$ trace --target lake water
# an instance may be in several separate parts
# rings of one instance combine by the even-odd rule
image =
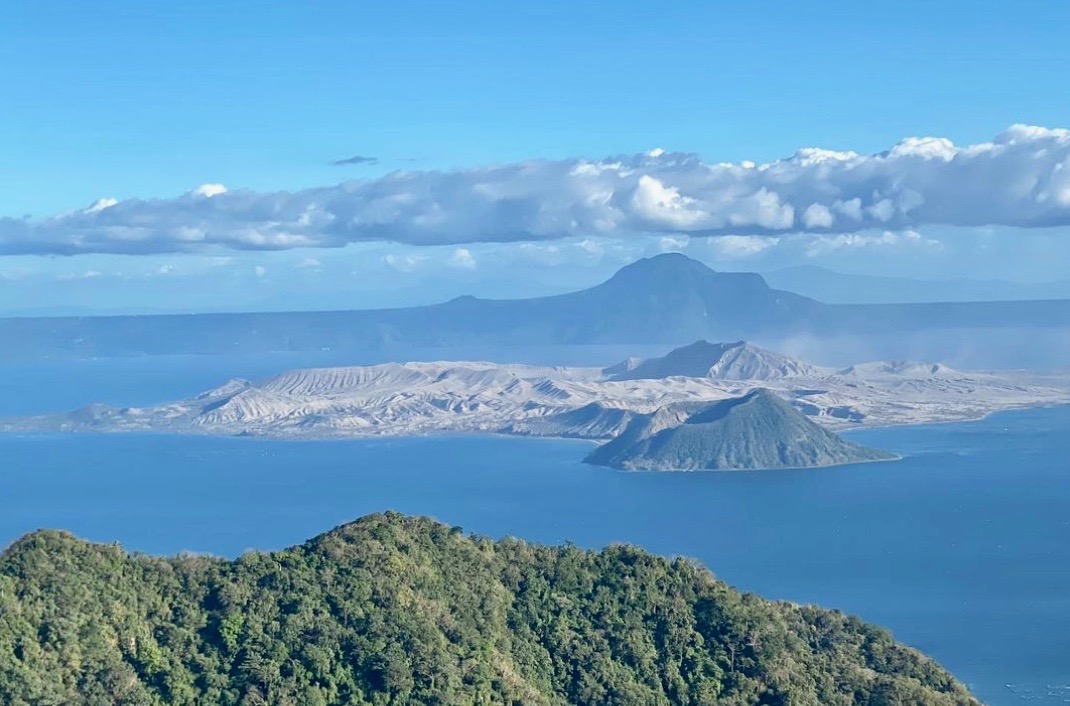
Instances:
[[[619,541],[636,543],[658,553],[694,556],[735,586],[771,597],[818,603],[861,615],[939,659],[991,704],[1070,704],[1070,407],[1003,413],[979,423],[858,431],[853,439],[905,454],[904,461],[820,470],[718,474],[628,474],[582,465],[586,443],[486,437],[451,437],[341,442],[299,442],[144,435],[0,435],[0,546],[38,527],[61,527],[96,541],[118,541],[132,549],[167,554],[188,550],[233,556],[249,548],[271,549],[293,544],[366,513],[390,509],[433,516],[477,533],[596,547]],[[238,373],[253,377],[297,364],[291,359],[231,360],[223,358],[37,364],[7,371],[0,385],[0,415],[40,412],[100,401],[141,403],[190,394]]]

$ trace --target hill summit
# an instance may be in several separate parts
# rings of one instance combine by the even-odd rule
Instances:
[[[741,470],[787,468],[808,468],[893,459],[893,454],[860,446],[846,440],[816,424],[789,403],[767,389],[759,388],[739,397],[719,401],[696,410],[669,407],[635,418],[620,435],[594,451],[585,459],[589,463],[628,470]]]
[[[429,520],[388,513],[350,523],[299,546],[273,553],[248,552],[235,561],[189,556],[169,560],[127,553],[117,546],[92,545],[57,531],[31,534],[0,554],[0,703],[165,706],[284,704],[322,706],[408,704],[620,704],[742,705],[777,704],[979,706],[964,687],[932,660],[894,640],[887,632],[837,612],[743,595],[688,561],[663,559],[629,546],[614,546],[600,552],[532,545],[513,539],[493,542]]]
[[[816,374],[817,370],[814,366],[794,358],[740,341],[728,343],[712,343],[705,340],[699,340],[692,344],[674,349],[664,356],[636,362],[632,359],[602,371],[614,380],[656,379],[674,376],[708,378],[722,380],[771,380]]]

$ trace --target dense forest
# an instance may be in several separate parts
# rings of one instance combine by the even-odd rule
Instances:
[[[279,704],[547,704],[835,706],[839,704],[977,706],[968,692],[935,662],[893,640],[887,632],[833,611],[763,600],[734,590],[689,561],[664,559],[625,545],[594,553],[573,547],[547,548],[511,539],[493,542],[432,521],[390,513],[371,516],[279,553],[248,553],[233,561],[197,556],[164,559],[130,554],[117,546],[94,545],[55,530],[30,534],[0,554],[0,702],[6,705]]]

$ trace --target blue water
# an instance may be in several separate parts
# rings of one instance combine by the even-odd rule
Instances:
[[[297,442],[142,435],[0,435],[0,546],[37,527],[62,527],[95,541],[119,541],[133,549],[157,553],[197,551],[233,556],[249,548],[278,549],[367,513],[387,509],[431,515],[474,532],[596,547],[625,540],[659,552],[697,557],[730,583],[763,595],[837,607],[892,628],[897,636],[941,660],[991,704],[1070,704],[1070,407],[1004,413],[976,423],[865,431],[853,435],[856,440],[906,454],[904,461],[820,470],[725,474],[625,474],[580,464],[586,443],[477,437],[337,442]],[[207,367],[186,359],[161,361],[43,364],[22,369],[0,386],[0,415],[74,406],[93,400],[138,403],[187,394],[249,369],[250,361],[215,360]],[[274,359],[257,362],[265,375],[281,362]]]

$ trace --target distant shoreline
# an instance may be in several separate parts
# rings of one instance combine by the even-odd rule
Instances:
[[[170,430],[154,428],[57,429],[16,428],[17,426],[38,419],[48,419],[65,412],[0,418],[0,434],[28,435],[37,434],[78,435],[123,435],[127,434],[226,438],[239,439],[255,439],[300,442],[349,441],[360,441],[382,439],[423,438],[465,436],[498,436],[508,438],[549,439],[597,444],[607,441],[612,437],[599,438],[557,435],[545,435],[503,432],[496,430],[437,430],[428,432],[412,433],[381,431],[365,434],[335,434],[303,433],[299,434],[238,432],[230,433],[192,429]],[[858,426],[829,428],[836,433],[845,435],[882,429],[960,424],[983,421],[995,415],[1014,412],[1070,406],[1069,400],[1062,402],[1045,401],[1032,404],[1023,404],[985,411],[981,414],[952,419],[908,421],[893,423],[864,423]]]

